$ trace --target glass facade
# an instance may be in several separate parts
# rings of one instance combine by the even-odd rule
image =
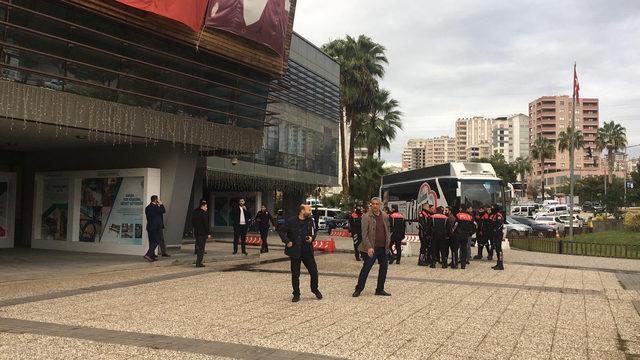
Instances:
[[[266,110],[270,79],[267,75],[228,61],[174,40],[164,38],[149,31],[102,16],[90,11],[68,5],[58,1],[40,0],[13,0],[10,4],[0,1],[0,80],[8,80],[135,106],[139,106],[169,113],[198,117],[206,117],[209,121],[259,129],[263,129],[265,116],[271,114]]]

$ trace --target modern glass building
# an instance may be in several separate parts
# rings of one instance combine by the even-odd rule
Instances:
[[[298,83],[288,56],[296,1],[291,1],[284,57],[265,47],[231,34],[209,29],[196,33],[172,20],[129,7],[113,0],[95,1],[0,0],[0,157],[0,247],[18,246],[94,252],[137,253],[146,246],[144,207],[153,193],[159,195],[167,208],[165,236],[169,244],[180,244],[193,193],[213,190],[224,169],[216,168],[214,159],[240,158],[240,162],[305,172],[310,168],[327,178],[322,180],[330,184],[335,175],[330,160],[315,164],[321,153],[335,158],[335,149],[329,149],[338,125],[314,126],[314,145],[308,148],[288,147],[306,136],[304,130],[293,136],[276,131],[287,116],[280,111],[285,96],[301,103],[307,102],[322,112],[313,86]],[[323,82],[320,86],[335,89],[335,83]],[[300,86],[306,91],[304,96],[299,95]],[[194,174],[199,174],[194,188]],[[201,186],[203,177],[208,186]]]

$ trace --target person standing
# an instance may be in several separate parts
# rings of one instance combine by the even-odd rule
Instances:
[[[162,216],[165,212],[164,206],[157,195],[152,195],[150,204],[145,209],[145,214],[147,222],[146,229],[147,229],[149,244],[149,248],[144,257],[147,261],[152,262],[158,260],[155,252],[160,240],[161,233],[163,225]]]
[[[246,248],[246,236],[249,224],[251,218],[249,212],[246,207],[244,198],[240,198],[238,205],[232,209],[230,214],[233,227],[234,231],[233,254],[237,254],[238,247],[238,243],[241,242],[241,248],[242,254],[247,255]]]
[[[430,236],[432,221],[431,216],[429,210],[429,204],[427,203],[422,204],[422,209],[418,216],[420,246],[418,266],[425,266],[429,265],[430,242],[431,242]]]
[[[402,249],[402,242],[405,238],[406,226],[406,222],[403,214],[398,211],[398,205],[392,205],[391,210],[391,214],[389,215],[391,238],[391,245],[389,246],[395,247],[395,256],[392,250],[391,255],[389,259],[389,264],[392,264],[395,258],[396,264],[400,264]]]
[[[167,252],[166,244],[164,236],[164,230],[165,228],[163,215],[165,214],[161,212],[160,216],[161,224],[161,228],[159,232],[159,252],[162,257],[170,257],[170,256]]]
[[[487,232],[485,228],[487,224],[489,217],[489,213],[486,211],[484,206],[480,206],[480,207],[474,217],[477,225],[476,237],[478,250],[477,255],[474,256],[473,259],[481,260],[483,257],[483,250],[485,246],[487,249],[488,255],[490,254],[490,250],[489,237]]]
[[[491,241],[496,254],[497,260],[497,264],[491,268],[497,270],[504,270],[503,258],[502,245],[503,237],[504,215],[502,214],[502,210],[500,206],[497,205],[493,207],[491,218]]]
[[[268,245],[267,240],[270,227],[276,225],[274,219],[268,211],[266,205],[261,205],[261,210],[255,215],[255,220],[258,225],[259,230],[261,239],[261,248],[260,253],[268,253]]]
[[[432,232],[433,240],[430,268],[436,268],[436,262],[440,262],[443,268],[447,268],[448,260],[447,223],[448,217],[444,214],[444,210],[442,207],[438,207],[435,214],[432,216],[433,228]]]
[[[356,261],[361,261],[359,246],[362,240],[362,234],[361,221],[363,213],[363,209],[362,206],[357,206],[351,214],[349,220],[349,229],[352,236],[354,248],[355,257]]]
[[[198,208],[194,209],[192,216],[192,224],[195,241],[196,260],[195,265],[197,267],[204,267],[203,260],[205,251],[206,241],[210,238],[208,210],[208,205],[206,200],[201,200]]]
[[[467,264],[467,260],[469,256],[467,245],[471,236],[476,230],[474,220],[471,214],[473,209],[470,204],[466,209],[459,212],[456,216],[456,221],[453,228],[453,234],[454,238],[452,250],[452,261],[451,268],[455,269],[458,268],[458,262],[462,269],[465,269]],[[461,252],[459,257],[458,250]]]
[[[453,240],[454,242],[453,230],[456,220],[453,209],[451,207],[447,206],[444,211],[444,213],[447,217],[446,225],[447,229],[446,243],[445,250],[444,250],[447,255],[447,261],[448,257],[449,250],[452,246]],[[442,268],[446,268],[448,263],[442,264]]]
[[[373,197],[370,203],[370,210],[362,218],[362,240],[359,250],[366,253],[355,290],[352,296],[357,298],[364,289],[368,275],[376,260],[379,262],[379,270],[375,295],[382,296],[390,296],[392,295],[384,290],[388,265],[387,250],[391,240],[390,236],[388,215],[381,211],[381,199],[377,197]]]
[[[279,229],[281,238],[285,246],[285,254],[290,257],[293,294],[292,302],[298,302],[300,299],[300,291],[299,282],[301,265],[303,262],[310,275],[310,282],[311,290],[318,300],[324,298],[318,288],[319,277],[315,260],[312,243],[317,235],[317,234],[312,216],[311,205],[300,204],[298,215],[287,220],[284,225]]]

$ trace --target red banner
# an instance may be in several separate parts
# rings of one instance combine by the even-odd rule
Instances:
[[[199,32],[202,27],[205,13],[207,9],[208,0],[117,0],[118,2],[174,20],[186,25],[196,32]]]
[[[205,22],[205,26],[230,32],[237,35],[267,46],[282,56],[284,52],[284,44],[287,31],[290,5],[290,0],[211,0]]]

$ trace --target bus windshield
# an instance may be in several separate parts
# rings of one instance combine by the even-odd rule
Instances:
[[[464,207],[471,205],[475,210],[481,206],[485,206],[495,204],[505,207],[504,188],[499,180],[461,180],[461,203]]]

